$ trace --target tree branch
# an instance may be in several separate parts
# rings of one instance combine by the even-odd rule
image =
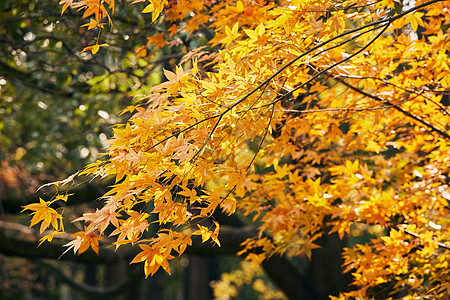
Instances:
[[[23,225],[7,223],[0,221],[0,253],[9,256],[15,256],[33,259],[59,259],[65,261],[104,264],[114,264],[122,260],[130,261],[140,250],[136,247],[121,246],[116,252],[113,247],[100,247],[98,256],[91,249],[78,256],[69,251],[69,252],[62,256],[63,250],[62,246],[67,240],[55,237],[52,243],[44,243],[37,247],[40,237],[37,232]],[[269,276],[290,299],[313,299],[313,294],[310,287],[308,278],[304,275],[284,257],[276,256],[271,256],[263,263],[263,267]],[[233,227],[222,224],[219,236],[222,247],[213,247],[208,243],[202,243],[200,236],[192,237],[193,245],[187,248],[185,253],[191,255],[209,256],[226,255],[235,255],[240,249],[240,244],[247,239],[257,236],[258,232],[257,228],[251,225],[239,227]],[[106,297],[121,289],[111,287],[99,289],[72,281],[67,283],[73,287],[81,289],[85,293],[90,295]],[[239,226],[239,221],[231,217],[230,222]],[[52,268],[54,272],[66,277],[59,270]],[[124,287],[130,283],[126,280],[120,284]]]
[[[125,291],[132,284],[137,280],[143,278],[143,272],[141,268],[137,268],[128,275],[127,278],[122,281],[103,288],[92,286],[82,282],[80,282],[67,275],[60,269],[49,262],[39,260],[34,262],[48,270],[52,273],[60,280],[66,283],[73,288],[87,296],[92,297],[98,297],[102,299],[106,298],[108,299],[113,296],[115,296]]]
[[[3,212],[12,214],[16,214],[20,213],[24,206],[38,201],[39,196],[44,199],[52,196],[58,192],[60,193],[65,191],[62,191],[41,191],[37,193],[27,194],[23,195],[23,194],[10,193],[5,197],[0,197],[0,207]],[[93,203],[99,199],[105,192],[106,184],[104,189],[103,186],[94,184],[83,184],[80,188],[74,189],[69,191],[72,192],[77,196],[69,199],[66,205],[74,205],[82,203]]]
[[[388,101],[386,101],[361,89],[350,84],[344,80],[336,77],[335,79],[349,88],[369,98],[373,99],[382,103],[386,105],[392,105],[393,108],[407,116],[413,119],[429,128],[434,132],[438,133],[440,135],[445,138],[450,139],[450,135],[442,130],[434,126],[418,116],[416,116],[406,111],[397,105],[393,104]]]
[[[8,223],[0,220],[0,253],[9,256],[17,256],[27,258],[34,258],[38,259],[42,258],[55,259],[80,262],[86,262],[102,264],[112,264],[116,263],[121,259],[132,260],[135,255],[140,252],[138,247],[123,246],[115,251],[114,247],[100,246],[99,256],[90,250],[78,256],[69,251],[61,257],[64,249],[63,246],[69,237],[68,235],[59,237],[58,234],[51,243],[44,242],[38,247],[40,235],[34,230],[23,225]],[[221,227],[219,237],[222,247],[213,247],[208,243],[202,243],[201,237],[197,236],[192,238],[193,244],[186,249],[186,254],[209,256],[220,255],[235,255],[240,248],[240,244],[247,239],[257,235],[257,229],[252,226],[247,226],[238,228],[225,225]]]

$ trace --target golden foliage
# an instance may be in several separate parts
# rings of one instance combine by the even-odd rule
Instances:
[[[330,227],[342,237],[349,235],[353,224],[380,225],[384,230],[367,244],[359,244],[345,251],[345,263],[361,290],[344,294],[340,298],[371,297],[372,287],[389,282],[398,290],[407,288],[411,297],[442,298],[449,288],[450,275],[448,271],[450,227],[449,218],[450,114],[442,99],[450,90],[450,60],[449,3],[444,1],[417,1],[414,7],[405,7],[399,1],[385,0],[373,2],[365,0],[324,1],[320,0],[262,1],[151,1],[146,3],[142,13],[152,12],[152,22],[163,13],[166,20],[175,24],[172,30],[150,37],[148,42],[155,47],[163,47],[179,31],[191,33],[207,27],[215,31],[210,46],[220,48],[214,59],[214,72],[199,71],[198,62],[204,54],[201,49],[192,50],[174,72],[163,70],[167,81],[153,88],[142,105],[126,109],[134,113],[126,124],[116,126],[107,151],[108,159],[88,166],[83,173],[103,177],[111,174],[117,182],[104,197],[105,207],[93,213],[85,213],[79,220],[87,225],[84,235],[79,234],[69,246],[80,252],[88,243],[86,236],[102,235],[108,226],[113,228],[112,236],[117,236],[116,246],[137,242],[142,251],[131,262],[145,262],[145,276],[153,274],[162,266],[168,273],[173,251],[182,254],[195,234],[201,236],[203,242],[210,240],[218,245],[219,224],[209,227],[198,224],[220,208],[230,214],[236,211],[259,222],[261,235],[245,243],[244,253],[257,262],[274,253],[310,256],[316,240],[327,232],[324,228]],[[114,9],[114,2],[91,0],[72,4],[86,10],[84,18],[94,14],[94,20],[85,25],[92,29],[110,16],[102,5]],[[60,218],[45,201],[26,208],[34,211],[32,226],[42,220],[41,231],[51,225],[58,231]],[[158,224],[173,229],[162,229],[152,238],[143,238],[152,215]],[[140,203],[152,203],[152,211],[135,210]],[[145,46],[137,51],[138,57],[147,55]],[[262,254],[251,253],[252,248],[263,248]],[[63,12],[72,2],[63,1]],[[88,49],[97,52],[101,44]],[[102,9],[92,10],[93,3]]]

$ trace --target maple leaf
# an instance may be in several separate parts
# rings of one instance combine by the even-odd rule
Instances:
[[[154,45],[159,48],[162,48],[167,42],[165,38],[164,37],[164,33],[158,33],[160,34],[155,34],[147,38],[147,46],[151,45],[150,44]]]
[[[240,0],[238,0],[236,3],[236,8],[237,12],[241,13],[242,11],[243,13],[244,9],[243,2]]]
[[[423,27],[424,25],[422,18],[424,14],[419,12],[418,12],[408,15],[407,20],[406,22],[410,21],[413,31],[417,31],[417,29],[419,25]]]
[[[265,28],[263,24],[261,24],[263,23],[259,24],[255,30],[245,29],[244,30],[244,31],[250,39],[249,42],[251,43],[255,43],[261,37],[262,37],[265,32]]]
[[[164,6],[167,2],[168,1],[150,0],[149,0],[150,4],[147,5],[142,11],[142,13],[148,13],[152,12],[152,22],[154,22],[158,17],[162,11],[164,7]]]
[[[184,253],[188,245],[192,245],[191,234],[187,234],[180,243],[179,248],[177,249],[175,249],[179,254],[180,255]]]
[[[76,239],[75,239],[64,245],[62,246],[65,247],[69,247],[62,253],[61,257],[62,256],[66,253],[72,249],[74,250],[74,254],[76,254],[76,253],[80,247],[82,243],[82,238],[79,236],[77,236]]]
[[[147,54],[147,50],[145,45],[142,45],[142,46],[135,50],[136,56],[136,58],[143,57],[145,57]],[[125,111],[121,112],[123,113],[127,112]]]
[[[231,215],[235,213],[236,209],[237,203],[236,199],[234,199],[230,196],[229,196],[223,200],[220,205],[220,206],[224,212],[228,215]]]
[[[178,30],[178,26],[176,24],[172,24],[172,25],[168,30],[170,34],[168,35],[171,37],[175,34],[176,34]]]
[[[178,192],[178,194],[187,197],[189,200],[189,202],[191,205],[200,199],[197,195],[197,193],[195,189],[190,189],[186,187],[182,186],[183,191]]]
[[[35,211],[29,215],[33,215],[30,225],[31,228],[38,223],[42,221],[40,228],[40,234],[50,226],[52,226],[55,230],[59,230],[62,226],[58,222],[62,222],[62,218],[61,214],[49,206],[49,205],[55,201],[50,201],[46,202],[41,198],[39,198],[40,202],[38,203],[34,203],[24,206],[22,212],[26,210],[30,210]]]
[[[217,222],[213,221],[215,227],[214,231],[212,231],[208,228],[204,226],[197,224],[198,230],[192,233],[194,235],[200,235],[202,238],[202,243],[204,243],[208,240],[210,239],[216,243],[219,247],[221,246],[219,241],[218,238],[219,229],[219,225]]]
[[[76,238],[80,235],[82,242],[80,246],[77,251],[79,255],[80,254],[84,252],[91,247],[98,256],[99,252],[99,240],[103,239],[103,237],[93,234],[87,234],[83,231],[80,232],[74,233],[72,236]]]
[[[238,33],[239,28],[239,24],[237,21],[230,30],[230,28],[227,24],[225,27],[225,31],[226,37],[220,41],[222,42],[220,43],[227,45],[231,43],[235,40],[239,38],[242,35]]]
[[[64,245],[63,246],[68,248],[63,252],[62,256],[70,250],[73,249],[75,255],[76,254],[80,254],[84,252],[91,247],[98,256],[99,252],[99,243],[98,241],[102,239],[102,237],[91,233],[86,233],[85,231],[82,231],[72,234],[72,236],[75,239],[71,241]]]
[[[109,47],[109,45],[105,43],[104,43],[100,45],[98,44],[91,46],[85,47],[81,52],[87,51],[91,51],[94,55],[99,51],[100,47]]]
[[[103,29],[103,28],[105,24],[106,23],[98,23],[97,20],[93,19],[90,19],[90,23],[85,24],[80,27],[84,27],[87,26],[88,28],[88,30],[90,30],[94,28],[99,27]],[[99,45],[99,47],[106,45],[107,44],[101,44],[103,45]],[[97,49],[96,53],[98,51]],[[93,54],[95,54],[94,51]]]
[[[145,262],[144,267],[144,271],[146,279],[150,274],[151,276],[162,266],[170,275],[170,268],[168,263],[168,259],[172,259],[174,257],[167,253],[166,248],[157,248],[155,249],[148,245],[140,244],[139,246],[142,251],[135,256],[131,263]]]
[[[63,15],[66,9],[72,4],[73,0],[61,0],[59,4],[62,5],[63,5],[63,6],[62,10],[61,15]]]
[[[59,234],[63,234],[65,232],[61,231],[55,231],[51,232],[51,233],[44,236],[40,239],[40,244],[39,242],[38,247],[44,242],[46,241],[48,242],[52,242],[53,238],[57,235]]]

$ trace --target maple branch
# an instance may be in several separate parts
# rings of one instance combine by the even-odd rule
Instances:
[[[362,26],[348,31],[338,35],[325,41],[306,51],[300,55],[293,59],[282,67],[272,75],[265,80],[251,91],[243,97],[238,100],[223,113],[225,113],[244,101],[265,85],[269,83],[273,79],[290,66],[313,51],[317,50],[333,41],[346,36],[353,33],[360,31],[366,28],[386,23],[386,29],[394,21],[412,12],[427,6],[434,3],[445,1],[446,0],[430,0],[432,1],[425,2],[401,13],[393,17],[388,18],[383,20],[376,21]],[[374,40],[379,37],[377,36]]]
[[[19,224],[12,226],[4,222],[0,222],[0,253],[9,256],[17,256],[32,259],[58,259],[62,251],[63,239],[56,238],[52,243],[44,243],[39,247],[37,247],[39,236],[35,230]],[[257,228],[251,225],[246,225],[239,219],[233,216],[227,217],[216,215],[216,219],[223,223],[235,226],[222,225],[219,235],[222,247],[212,247],[208,244],[202,242],[200,236],[192,237],[193,245],[186,249],[186,254],[206,256],[227,255],[235,255],[240,248],[240,244],[247,239],[257,236],[258,232]],[[271,279],[292,299],[314,299],[309,291],[308,278],[300,273],[285,257],[271,256],[263,263],[263,267]],[[60,260],[79,262],[87,262],[101,264],[115,264],[121,260],[131,260],[140,251],[135,247],[122,247],[115,251],[111,248],[101,247],[98,256],[92,251],[88,251],[78,256],[70,252],[61,257]],[[73,280],[51,264],[45,263],[45,267],[49,269],[68,284],[88,295],[103,297],[109,296],[114,291],[119,291],[130,283],[128,279],[120,283],[121,287],[110,287],[99,289]],[[134,279],[139,278],[138,274],[143,274],[142,270],[138,267],[137,276],[133,272]],[[286,274],[289,274],[290,281],[285,281]]]
[[[436,241],[435,240],[436,245],[440,248],[448,250],[450,250],[450,246],[445,243],[440,242]],[[405,233],[418,239],[420,239],[420,238],[419,234],[413,232],[408,230],[404,230]],[[401,230],[398,227],[396,228],[399,230]]]
[[[274,110],[278,112],[295,113],[307,114],[312,113],[333,112],[358,112],[369,111],[373,111],[392,108],[393,107],[397,105],[408,101],[409,100],[405,100],[399,103],[381,106],[377,107],[355,108],[348,108],[344,107],[340,108],[325,108],[321,109],[301,110],[292,109]]]
[[[42,191],[42,192],[25,195],[14,194],[10,195],[0,198],[0,206],[2,211],[7,213],[14,214],[18,214],[23,208],[23,206],[36,202],[39,197],[43,198],[47,198],[54,194],[53,192],[46,192]],[[70,199],[65,205],[75,205],[83,203],[93,203],[101,197],[105,193],[104,189],[108,186],[107,185],[101,186],[93,184],[83,184],[79,189],[72,190],[77,196]],[[56,191],[60,193],[65,191]]]
[[[221,117],[221,114],[215,114],[215,115],[208,117],[196,122],[193,124],[181,130],[179,130],[153,145],[146,149],[145,151],[147,151],[151,150],[162,143],[172,138],[172,137],[176,137],[180,134],[190,130],[196,126],[206,121],[211,120],[216,118]]]
[[[274,78],[285,69],[296,61],[303,56],[317,48],[319,46],[316,46],[294,59],[290,62],[285,65],[276,72],[262,83],[255,88],[249,93],[219,114],[216,115],[218,118],[210,132],[207,137],[202,146],[196,153],[191,160],[192,163],[203,150],[215,131],[224,115],[226,114],[239,104],[244,101],[257,91],[261,89],[263,92],[271,80]],[[391,23],[387,23],[384,27],[374,38],[363,47],[351,55],[332,65],[319,72],[313,76],[308,80],[291,91],[273,101],[268,105],[273,105],[279,101],[283,98],[308,84],[324,73],[337,66],[341,64],[359,54],[367,48],[373,43],[386,31],[390,24]],[[244,113],[244,114],[250,110],[255,105],[257,101],[255,101]],[[338,46],[334,46],[324,50],[315,55],[317,55]],[[367,31],[361,34],[364,34],[371,31]],[[332,39],[326,42],[331,42]],[[375,30],[379,27],[372,29]],[[344,44],[349,41],[348,39]],[[323,46],[322,44],[318,44]]]
[[[345,32],[327,40],[313,47],[290,61],[244,96],[228,107],[222,112],[198,121],[191,125],[168,136],[162,140],[148,148],[146,151],[150,150],[173,137],[190,130],[196,126],[208,120],[219,118],[214,125],[207,138],[205,143],[203,143],[201,148],[194,157],[196,157],[203,149],[217,127],[219,122],[223,117],[226,114],[239,104],[243,102],[259,90],[263,88],[272,80],[290,66],[310,53],[336,40],[369,27],[373,27],[384,23],[385,28],[370,42],[366,46],[359,50],[354,54],[320,72],[303,84],[288,93],[291,93],[301,88],[308,83],[330,69],[342,63],[361,52],[377,39],[388,27],[392,22],[412,12],[420,9],[434,3],[445,1],[446,0],[432,0],[423,3],[401,13],[393,17],[387,18],[383,20],[379,20],[362,26]],[[376,28],[371,29],[375,30]]]
[[[387,29],[393,21],[411,12],[436,2],[445,1],[443,0],[432,0],[412,8],[396,16],[384,20],[380,20],[357,28],[341,34],[326,41],[314,47],[298,56],[286,64],[271,76],[234,104],[225,111],[227,111],[233,108],[238,103],[243,101],[258,90],[267,84],[285,69],[309,53],[341,37],[375,25],[384,24],[358,34],[356,37],[359,37],[365,34],[380,28],[384,28],[376,36],[363,47],[354,53],[340,61],[319,72],[299,86],[277,98],[274,101],[263,106],[271,105],[279,101],[288,95],[302,88],[323,74],[346,61],[359,54],[366,49],[378,39]],[[341,46],[354,39],[353,37],[338,44],[321,51],[311,57],[315,57],[325,52]]]
[[[74,91],[57,90],[60,89],[54,84],[49,82],[44,86],[39,85],[37,80],[32,78],[30,73],[28,73],[12,67],[0,61],[0,71],[2,75],[9,80],[16,80],[22,84],[31,88],[42,91],[42,92],[53,95],[58,95],[71,96],[76,92]]]
[[[195,161],[195,160],[198,156],[203,150],[206,146],[207,143],[210,139],[217,128],[220,122],[223,117],[229,110],[227,109],[222,113],[218,115],[218,118],[210,132],[207,137],[202,146],[191,159],[190,161],[191,163]]]
[[[283,97],[279,97],[272,102],[273,103],[280,101],[285,97],[290,94],[302,88],[313,81],[314,80],[321,75],[325,73],[339,65],[347,61],[361,53],[377,40],[387,29],[389,27],[390,23],[388,23],[378,34],[363,47],[359,49],[359,50],[345,58],[335,63],[321,71],[320,71],[313,76],[305,82],[295,88],[282,96]]]
[[[268,121],[268,124],[265,129],[264,133],[260,142],[257,149],[256,149],[255,153],[246,169],[247,172],[251,166],[256,158],[263,145],[263,143],[265,140],[270,127],[270,122],[271,124],[274,115],[274,111],[275,105],[273,105],[271,110],[271,114]]]
[[[290,11],[303,12],[308,12],[312,13],[317,12],[329,13],[332,12],[343,11],[345,12],[349,10],[350,9],[362,8],[366,7],[371,6],[382,1],[383,0],[376,0],[376,1],[363,5],[361,5],[351,4],[345,7],[339,8],[332,8],[325,10],[318,9],[316,10],[295,9],[289,9]]]
[[[13,224],[6,222],[0,220],[0,253],[10,256],[17,256],[27,258],[41,258],[56,259],[79,262],[87,262],[103,264],[115,264],[121,259],[130,260],[137,255],[140,250],[136,247],[129,247],[123,246],[116,250],[112,247],[102,246],[101,245],[98,256],[92,251],[87,251],[80,255],[74,255],[72,250],[61,256],[63,250],[62,246],[67,242],[68,234],[62,236],[56,235],[52,243],[42,243],[38,248],[39,240],[42,236],[37,231],[20,224]],[[257,236],[258,230],[253,226],[248,225],[246,226],[234,227],[222,225],[219,235],[222,247],[213,247],[209,244],[203,243],[200,236],[196,236],[192,237],[193,244],[186,249],[186,254],[201,255],[209,256],[212,255],[235,255],[240,248],[240,244],[247,239],[253,237]]]
[[[429,97],[428,97],[422,94],[427,91],[431,92],[431,90],[427,89],[428,90],[423,89],[422,88],[421,93],[416,92],[416,91],[401,87],[384,79],[376,77],[360,76],[349,76],[345,74],[339,74],[340,77],[344,77],[347,78],[360,80],[367,79],[371,79],[380,81],[387,85],[389,85],[402,90],[411,94],[415,94],[420,96],[431,102],[437,106],[439,107],[439,109],[449,116],[450,116],[450,112],[442,105]],[[438,91],[434,91],[432,92],[436,92]]]
[[[335,79],[343,84],[349,88],[367,97],[383,103],[388,105],[392,105],[392,107],[407,116],[415,120],[429,128],[433,131],[439,134],[443,137],[449,139],[450,139],[450,135],[444,131],[434,126],[426,121],[422,118],[418,116],[412,114],[406,111],[400,107],[396,104],[393,104],[388,101],[386,101],[377,96],[371,94],[359,88],[354,86],[342,79],[336,77]]]

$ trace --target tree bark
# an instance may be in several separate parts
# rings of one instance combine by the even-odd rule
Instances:
[[[319,300],[324,299],[329,299],[329,295],[338,296],[340,292],[348,291],[351,280],[351,273],[344,274],[342,264],[343,266],[344,261],[342,257],[342,250],[345,244],[345,240],[340,239],[337,233],[334,233],[329,235],[323,235],[316,243],[322,247],[313,250],[312,252],[309,272],[311,273],[312,284],[313,284],[315,291],[315,299]]]
[[[317,298],[310,278],[300,273],[298,269],[293,266],[291,262],[282,256],[273,256],[263,262],[262,265],[266,273],[269,277],[284,293],[290,300],[313,300]]]

